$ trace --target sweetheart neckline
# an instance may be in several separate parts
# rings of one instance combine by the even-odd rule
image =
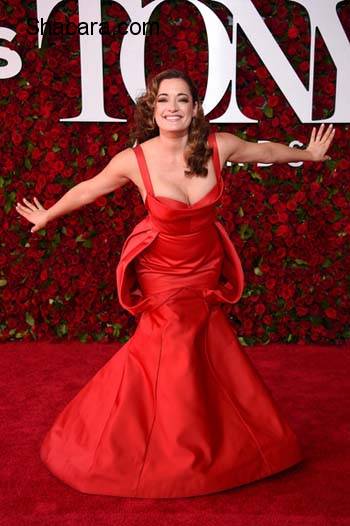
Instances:
[[[149,195],[160,202],[161,198],[173,201],[179,204],[183,205],[188,209],[192,209],[200,203],[208,196],[212,193],[212,191],[220,186],[223,187],[223,181],[221,175],[220,164],[218,168],[215,164],[219,162],[218,158],[217,145],[215,137],[215,134],[209,134],[208,141],[210,145],[211,140],[213,140],[213,159],[212,161],[213,163],[216,181],[215,185],[201,198],[194,203],[193,204],[189,204],[177,199],[171,197],[163,196],[154,196],[153,186],[143,148],[141,144],[139,144],[134,148],[135,154],[139,151],[143,162],[144,168],[148,181],[148,183],[151,189],[151,194],[147,188],[147,184],[145,184],[146,190],[146,196],[143,202],[145,205]],[[144,180],[143,174],[142,167],[140,167],[142,177]],[[215,159],[215,154],[216,156],[216,162]]]
[[[147,192],[146,196],[146,200],[149,195],[157,200],[161,199],[165,199],[170,200],[183,205],[187,207],[188,208],[192,208],[198,204],[211,194],[218,186],[218,182],[216,182],[216,184],[201,198],[194,203],[186,203],[180,200],[171,197],[165,196],[157,196],[150,194]]]

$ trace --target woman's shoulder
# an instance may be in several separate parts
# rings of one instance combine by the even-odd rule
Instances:
[[[217,148],[219,151],[219,153],[222,153],[225,149],[227,142],[227,137],[225,136],[230,135],[225,132],[211,131],[210,131],[208,135],[208,142],[210,137],[214,140],[214,144],[216,144]]]
[[[240,140],[234,134],[226,132],[213,132],[215,135],[216,142],[219,153],[220,159],[222,160],[222,164],[224,164],[230,155],[232,149],[232,145]]]
[[[209,134],[215,138],[217,144],[224,145],[227,140],[227,135],[231,135],[226,132],[210,131]]]
[[[115,163],[123,172],[125,177],[136,185],[138,182],[138,164],[137,159],[135,153],[135,147],[129,146],[124,148],[120,151],[114,155],[110,162],[111,164]]]
[[[136,148],[136,146],[140,146],[143,148],[147,149],[151,147],[157,146],[158,140],[158,136],[155,136],[142,142],[135,144],[133,148]]]

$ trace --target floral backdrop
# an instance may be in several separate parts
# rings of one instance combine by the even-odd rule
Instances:
[[[20,53],[23,63],[22,71],[12,79],[0,80],[1,159],[0,188],[1,239],[0,272],[1,307],[0,340],[75,340],[126,341],[133,332],[137,320],[119,306],[115,280],[115,270],[125,238],[146,213],[138,190],[131,183],[83,208],[60,217],[35,234],[30,233],[31,224],[15,211],[15,202],[36,197],[47,209],[72,186],[97,174],[115,154],[124,148],[128,139],[129,123],[81,123],[59,122],[60,118],[77,115],[81,109],[79,35],[63,36],[45,35],[41,50],[37,45],[37,35],[28,35],[28,19],[37,16],[35,3],[12,0],[0,6],[0,25],[17,31],[13,42],[0,43]],[[244,295],[236,305],[223,307],[236,329],[242,344],[281,342],[326,342],[341,343],[350,338],[350,243],[349,206],[350,196],[349,125],[336,125],[336,136],[330,151],[333,160],[322,163],[306,163],[299,169],[283,163],[261,168],[255,164],[227,165],[223,172],[225,187],[219,218],[226,228],[240,255],[245,275]],[[312,125],[301,124],[244,33],[239,31],[237,89],[239,107],[249,117],[259,120],[259,124],[212,125],[212,130],[231,132],[252,141],[262,139],[288,143],[295,138],[307,145]],[[186,1],[162,2],[150,19],[159,22],[160,33],[146,38],[146,77],[170,66],[186,70],[198,84],[201,97],[205,94],[208,59],[206,33],[197,9]],[[309,19],[303,7],[287,0],[254,0],[254,4],[301,79],[307,85],[309,70]],[[105,110],[108,115],[131,120],[134,104],[123,86],[119,65],[119,53],[122,36],[103,36]],[[333,113],[336,71],[322,38],[318,33],[316,56],[314,118],[325,118]],[[50,21],[78,22],[77,1],[65,1],[54,8]],[[102,2],[102,18],[111,24],[129,20],[125,11],[114,2]],[[338,6],[339,18],[350,39],[350,2],[341,2]],[[217,2],[206,2],[216,13],[230,31],[230,13]],[[228,92],[218,107],[207,116],[210,120],[222,114],[229,100]]]

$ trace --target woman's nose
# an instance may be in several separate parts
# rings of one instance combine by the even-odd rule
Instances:
[[[169,102],[169,109],[173,111],[177,110],[177,103],[176,99],[170,99]]]

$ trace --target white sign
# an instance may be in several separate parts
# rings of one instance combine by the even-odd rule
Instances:
[[[186,0],[197,8],[203,20],[206,29],[208,41],[208,77],[207,88],[203,103],[205,114],[211,112],[219,103],[231,83],[231,97],[227,110],[219,117],[209,122],[216,123],[257,123],[258,121],[247,117],[239,109],[236,98],[237,27],[239,25],[264,63],[288,102],[302,123],[326,122],[341,123],[350,123],[350,44],[338,17],[336,8],[340,0],[297,0],[307,10],[310,21],[311,32],[309,86],[306,88],[281,49],[251,0],[219,0],[231,13],[233,19],[231,41],[222,22],[211,9],[199,0]],[[104,111],[102,36],[97,31],[92,34],[80,34],[82,109],[77,117],[65,118],[59,120],[74,122],[126,122],[125,119],[109,117]],[[334,114],[326,120],[312,120],[313,92],[315,61],[315,42],[316,28],[321,33],[337,70],[335,102]],[[144,61],[145,35],[127,32],[123,38],[120,53],[120,68],[125,87],[134,102],[137,96],[146,90]],[[119,0],[117,3],[125,9],[130,19],[142,25],[148,22],[154,9],[165,0],[155,0],[142,7],[142,0]],[[100,0],[78,0],[79,18],[89,24],[101,24],[101,13]],[[21,60],[17,52],[0,46],[0,57],[8,61],[7,65],[0,68],[0,78],[9,78],[17,74],[21,67]],[[62,0],[37,0],[37,19],[47,22],[53,9]],[[11,41],[14,35],[12,31],[6,28],[0,28],[0,38]],[[42,35],[38,33],[38,46],[41,47]]]

